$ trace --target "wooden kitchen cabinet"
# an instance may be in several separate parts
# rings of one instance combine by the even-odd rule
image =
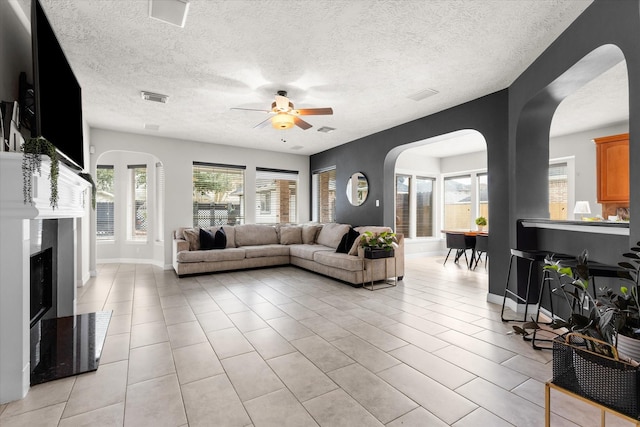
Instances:
[[[602,214],[605,219],[610,215],[616,215],[616,211],[618,207],[627,208],[629,207],[629,134],[622,134],[593,139],[596,145],[597,171],[597,200],[603,207],[603,212]]]

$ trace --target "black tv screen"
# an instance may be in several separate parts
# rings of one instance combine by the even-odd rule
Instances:
[[[33,0],[31,25],[32,33],[33,64],[35,103],[35,122],[32,128],[32,137],[41,136],[47,139],[57,148],[62,160],[74,167],[84,170],[83,127],[81,89],[39,1]]]

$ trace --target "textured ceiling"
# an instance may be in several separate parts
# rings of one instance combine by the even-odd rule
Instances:
[[[83,90],[85,117],[89,126],[183,139],[303,154],[312,154],[500,90],[510,85],[589,4],[590,0],[517,0],[349,1],[327,0],[297,1],[240,1],[192,0],[184,29],[148,18],[148,0],[41,0]],[[282,132],[269,127],[252,129],[267,116],[258,112],[231,111],[231,107],[268,108],[277,89],[286,89],[297,108],[334,107],[334,116],[305,116],[314,127],[306,131],[296,128]],[[170,95],[168,104],[144,102],[139,94],[141,89]],[[407,97],[429,88],[437,90],[438,94],[418,102]],[[558,127],[563,134],[576,128],[566,122]],[[18,0],[28,16],[31,0]],[[159,124],[159,131],[145,131],[144,124]],[[322,126],[337,128],[331,133],[316,132]]]

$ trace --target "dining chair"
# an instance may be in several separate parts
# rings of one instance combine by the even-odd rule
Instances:
[[[471,268],[471,264],[468,259],[466,251],[471,248],[472,252],[472,262],[474,256],[473,252],[475,248],[475,236],[467,236],[462,233],[446,233],[446,245],[449,250],[445,259],[443,265],[445,265],[452,250],[456,249],[456,254],[454,260],[457,263],[461,256],[464,254],[465,260],[468,268]]]
[[[477,268],[478,263],[479,263],[483,254],[484,254],[485,258],[484,262],[485,266],[485,270],[487,268],[488,252],[488,235],[484,234],[476,234],[475,255],[475,263],[473,269]]]

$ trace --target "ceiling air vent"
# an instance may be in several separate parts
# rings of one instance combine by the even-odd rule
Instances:
[[[145,91],[141,91],[141,95],[142,99],[149,101],[157,102],[162,103],[167,103],[168,101],[168,95],[159,94],[151,92]]]
[[[158,131],[160,127],[158,124],[151,124],[148,123],[144,124],[144,129],[149,130]]]
[[[184,28],[189,7],[189,0],[149,0],[149,17]]]
[[[289,149],[294,150],[299,150],[303,148],[304,148],[304,147],[300,145],[295,145],[297,146],[293,146]]]
[[[439,92],[433,89],[426,89],[424,90],[419,92],[409,96],[407,97],[415,101],[420,101],[427,98],[435,95],[439,93]]]
[[[316,130],[319,132],[325,133],[329,133],[335,130],[335,128],[333,128],[326,126],[324,126]]]

